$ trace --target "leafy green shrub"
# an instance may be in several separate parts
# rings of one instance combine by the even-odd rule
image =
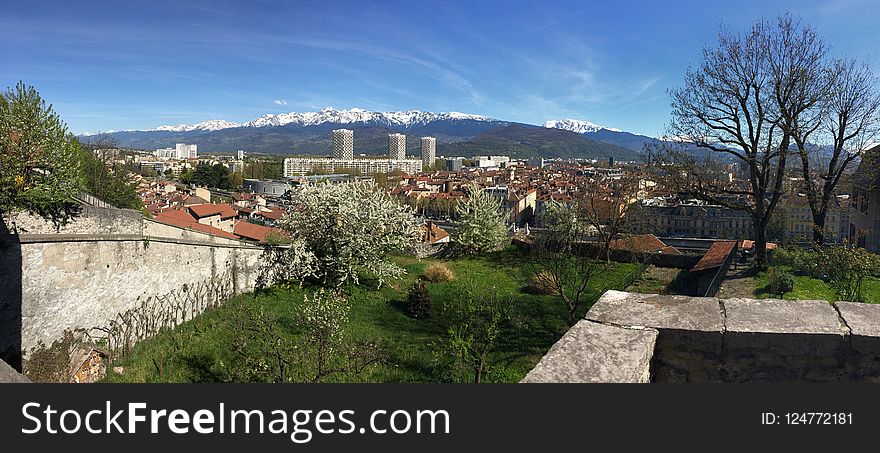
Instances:
[[[773,255],[773,263],[778,266],[784,266],[790,268],[795,273],[821,279],[826,278],[825,269],[821,266],[819,253],[815,250],[793,246],[791,247],[783,247],[776,250]]]
[[[507,295],[500,295],[495,287],[487,288],[468,285],[459,289],[458,294],[441,305],[439,312],[440,323],[447,328],[446,344],[442,348],[445,357],[451,359],[448,368],[456,381],[470,381],[480,384],[485,376],[504,368],[504,365],[490,360],[491,353],[497,349],[502,332],[514,323],[514,314],[512,302]]]
[[[863,301],[862,284],[865,278],[878,272],[878,260],[873,254],[861,248],[844,245],[842,246],[827,247],[820,249],[818,260],[832,286],[835,288],[837,295],[841,300],[859,302]]]
[[[769,275],[769,281],[768,288],[771,293],[782,295],[793,290],[794,288],[794,276],[790,273],[777,271],[775,268],[770,270]]]
[[[429,317],[432,304],[430,292],[424,282],[418,279],[410,288],[407,299],[406,310],[408,315],[414,318],[420,319]]]
[[[445,265],[441,263],[433,263],[427,267],[422,275],[424,279],[434,283],[439,283],[452,281],[455,277],[452,271]]]

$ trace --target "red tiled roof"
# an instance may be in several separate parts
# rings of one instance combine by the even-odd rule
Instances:
[[[261,211],[255,212],[255,215],[260,215],[266,218],[274,220],[280,220],[283,216],[285,214],[284,211],[279,208],[274,209],[269,211]]]
[[[696,272],[720,267],[729,255],[735,250],[737,243],[736,241],[715,241],[706,253],[696,265],[691,270],[691,272]]]
[[[234,230],[234,234],[243,238],[263,242],[268,234],[273,231],[281,232],[280,230],[259,225],[244,221],[240,221],[235,224]]]
[[[189,196],[184,200],[183,204],[186,206],[197,205],[206,204],[209,202],[208,201],[200,197],[196,196]]]
[[[179,210],[170,210],[159,213],[154,219],[159,222],[181,227],[188,227],[190,224],[197,223],[196,219],[187,211]]]
[[[738,248],[745,250],[750,250],[754,248],[755,244],[753,240],[741,240]],[[777,244],[775,243],[769,242],[765,245],[767,250],[773,250],[777,248]]]
[[[213,235],[230,239],[238,240],[240,238],[233,234],[220,229],[199,223],[195,223],[189,228],[199,231]]]
[[[237,236],[217,228],[198,223],[196,219],[187,211],[183,210],[169,210],[156,215],[155,220],[161,223],[182,228],[195,230],[213,235],[230,239],[239,239]]]
[[[188,207],[194,216],[198,218],[209,217],[215,215],[219,215],[223,218],[227,218],[234,217],[236,214],[235,210],[228,204],[204,204],[200,205],[196,205]]]
[[[423,241],[428,243],[433,244],[449,236],[449,233],[444,230],[433,223],[427,223],[422,226],[423,232]]]

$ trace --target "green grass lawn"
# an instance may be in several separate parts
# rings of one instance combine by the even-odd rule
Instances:
[[[490,356],[491,372],[483,378],[485,382],[518,382],[568,329],[566,308],[558,297],[529,294],[521,290],[522,259],[513,248],[485,257],[447,260],[394,257],[395,261],[406,268],[408,275],[377,290],[375,281],[364,281],[358,286],[352,285],[347,288],[352,306],[350,332],[353,339],[375,341],[382,349],[387,363],[377,364],[355,379],[370,382],[442,382],[452,380],[438,358],[439,344],[444,340],[445,328],[433,316],[427,319],[412,319],[403,310],[407,289],[429,264],[442,261],[454,272],[456,280],[445,283],[428,283],[435,309],[468,285],[494,287],[514,304],[518,322],[500,336],[496,352]],[[235,304],[255,304],[274,317],[285,335],[297,336],[295,323],[290,307],[301,302],[308,288],[274,288],[259,295],[247,294],[236,297],[174,329],[167,329],[154,337],[137,344],[129,355],[113,362],[113,366],[124,366],[124,374],[107,373],[106,382],[221,382],[230,380],[228,364],[237,358],[233,352],[234,334],[228,318],[235,313]],[[605,288],[621,280],[636,268],[637,264],[614,263],[591,281],[589,303],[580,308],[581,317]]]
[[[787,300],[820,300],[835,301],[839,299],[833,287],[822,280],[813,278],[808,276],[794,275],[794,287],[793,291],[786,293],[783,298]],[[880,279],[869,277],[863,282],[863,293],[865,298],[865,302],[872,303],[880,303]],[[767,291],[769,280],[768,274],[762,272],[755,277],[757,289],[756,290],[756,296],[760,298],[778,298],[778,294],[772,294]]]

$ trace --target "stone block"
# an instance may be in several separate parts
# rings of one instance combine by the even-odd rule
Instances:
[[[583,319],[570,329],[548,352],[521,382],[526,383],[586,383],[590,382],[623,383],[647,383],[650,379],[650,364],[658,333],[655,329],[633,329],[600,324]]]
[[[715,331],[721,332],[724,324],[718,300],[713,298],[643,294],[610,290],[605,292],[587,313],[586,318],[598,322],[629,326],[642,326],[663,329]]]
[[[759,300],[747,299],[727,299],[722,302],[726,313],[725,328],[725,346],[730,351],[743,350],[762,351],[774,354],[816,356],[833,356],[844,346],[849,330],[841,323],[836,310],[827,301],[792,301],[768,299]]]
[[[607,291],[593,306],[586,315],[586,319],[598,322],[624,326],[650,327],[659,330],[658,350],[682,349],[703,351],[720,355],[724,322],[718,299],[710,298],[631,293],[618,291]]]
[[[841,316],[844,320],[851,331],[851,338],[852,348],[856,351],[867,354],[880,355],[880,305],[850,302],[836,302],[835,305],[839,311]]]

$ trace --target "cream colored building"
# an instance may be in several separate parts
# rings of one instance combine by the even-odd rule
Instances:
[[[285,158],[284,163],[284,177],[289,178],[307,174],[316,169],[321,169],[331,173],[335,173],[341,170],[352,170],[364,174],[386,173],[396,170],[408,173],[416,173],[422,171],[423,161],[416,159],[399,159],[366,158],[348,159],[324,158]]]
[[[429,168],[433,166],[435,162],[436,154],[436,138],[432,137],[422,137],[420,142],[421,144],[421,157],[423,168]]]
[[[332,157],[336,159],[353,159],[353,130],[347,129],[337,129],[332,131]]]
[[[388,139],[388,158],[394,160],[402,160],[406,159],[406,136],[403,134],[396,133],[394,134],[389,134]]]

